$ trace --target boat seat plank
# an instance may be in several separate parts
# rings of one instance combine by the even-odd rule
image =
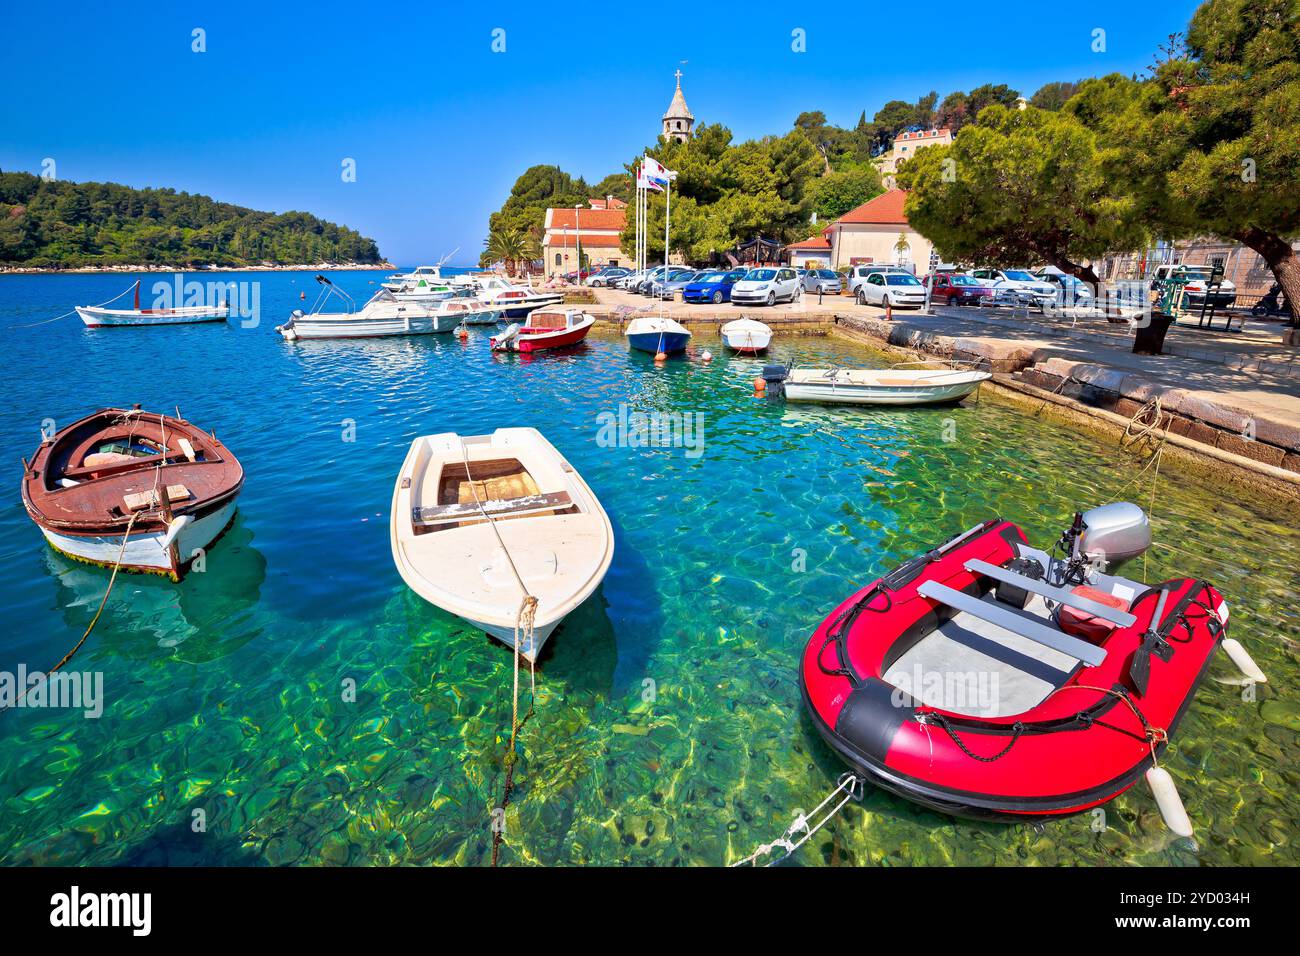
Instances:
[[[1050,628],[1027,616],[982,600],[932,580],[926,580],[917,589],[920,595],[999,626],[1006,630],[1044,645],[1092,666],[1099,666],[1106,658],[1105,650],[1087,642],[1070,636],[1058,630]]]
[[[490,516],[515,515],[521,512],[560,510],[571,506],[572,502],[568,492],[561,491],[556,493],[530,495],[512,498],[484,500],[481,505],[474,501],[412,508],[412,519],[417,525],[478,518],[485,512]]]
[[[1017,587],[1122,627],[1132,626],[1136,621],[1136,616],[1076,594],[1038,579],[1031,578],[979,559],[972,559],[965,563],[965,569]]]

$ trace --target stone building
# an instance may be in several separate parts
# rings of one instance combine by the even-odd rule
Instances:
[[[694,122],[694,118],[687,105],[681,89],[681,82],[682,72],[678,69],[675,74],[677,87],[669,107],[662,119],[662,134],[665,138],[683,142],[690,138]]]

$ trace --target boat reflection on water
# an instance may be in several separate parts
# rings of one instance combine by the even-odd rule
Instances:
[[[240,517],[204,558],[201,572],[197,566],[178,584],[152,575],[119,573],[91,640],[98,654],[107,653],[134,661],[167,657],[196,663],[219,659],[230,654],[258,635],[259,627],[248,618],[258,602],[267,567],[266,559],[252,544],[253,534]],[[110,571],[72,560],[47,547],[44,551],[44,564],[56,586],[55,605],[62,610],[68,629],[66,646],[28,646],[22,651],[35,664],[49,665],[62,656],[89,624],[99,606],[110,579]]]

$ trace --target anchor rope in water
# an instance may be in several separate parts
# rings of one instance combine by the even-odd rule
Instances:
[[[805,844],[843,808],[850,800],[862,798],[864,780],[851,772],[842,775],[836,787],[808,814],[800,813],[782,835],[770,842],[759,846],[754,852],[729,866],[736,867],[748,865],[757,866],[760,858],[779,850],[785,851],[779,856],[768,861],[764,866],[771,866],[787,858]],[[823,812],[824,808],[842,791],[845,795],[832,809]],[[812,821],[820,812],[821,816],[814,825]],[[803,836],[796,840],[796,836],[802,832]]]
[[[109,582],[98,607],[88,626],[79,640],[55,665],[45,672],[45,676],[55,673],[68,663],[84,644],[95,627],[103,612],[114,586],[121,564],[129,535],[136,520],[144,512],[134,512],[131,517],[124,532],[118,554],[113,566]],[[0,713],[18,707],[26,695],[26,688],[11,705],[0,709]]]
[[[506,777],[499,807],[502,818],[494,829],[491,861],[494,868],[498,863],[500,846],[503,840],[504,817],[514,786],[514,773],[517,762],[517,743],[519,731],[534,713],[536,690],[534,661],[529,659],[530,681],[530,698],[528,711],[521,722],[519,715],[519,671],[521,636],[532,647],[534,632],[535,616],[538,600],[528,590],[492,515],[488,513],[477,493],[464,440],[459,438],[467,481],[476,506],[493,531],[522,594],[522,598],[514,628],[512,712],[510,741],[505,759]]]
[[[76,308],[53,318],[27,324],[12,326],[11,329],[22,329],[35,327],[54,322],[71,316],[77,314]],[[103,302],[89,307],[90,308],[101,308],[121,298],[133,289],[134,285],[123,292]]]

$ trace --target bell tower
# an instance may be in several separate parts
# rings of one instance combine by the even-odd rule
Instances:
[[[688,108],[681,89],[681,81],[682,73],[679,68],[675,74],[677,86],[669,107],[662,120],[662,134],[665,138],[683,142],[690,138],[694,121],[694,117]]]

